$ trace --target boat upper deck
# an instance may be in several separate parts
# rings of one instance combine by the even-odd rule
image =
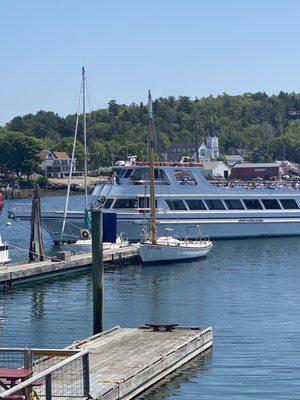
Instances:
[[[155,174],[156,196],[173,196],[200,195],[230,196],[234,195],[241,196],[255,196],[262,195],[267,197],[276,195],[300,196],[300,191],[297,186],[293,187],[287,187],[282,184],[276,186],[274,182],[266,185],[261,182],[246,184],[239,182],[220,186],[210,183],[203,174],[203,165],[200,163],[183,163],[157,162],[155,165]],[[113,167],[113,172],[107,184],[97,185],[93,193],[94,197],[105,196],[122,196],[126,195],[139,196],[143,196],[149,192],[149,163],[133,161],[125,164]]]

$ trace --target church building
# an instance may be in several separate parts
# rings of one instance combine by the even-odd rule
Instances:
[[[203,140],[200,146],[198,151],[199,159],[204,159],[217,160],[219,157],[219,152],[218,137],[216,131],[215,131],[212,118],[211,119],[210,133],[209,135],[206,139],[206,141]]]

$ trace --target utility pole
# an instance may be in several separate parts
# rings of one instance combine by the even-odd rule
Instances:
[[[93,290],[93,334],[99,333],[103,331],[104,309],[104,276],[103,253],[103,234],[102,215],[102,211],[99,207],[98,209],[91,209],[91,224],[92,246],[92,268]]]

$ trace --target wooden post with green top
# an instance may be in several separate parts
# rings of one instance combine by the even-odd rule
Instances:
[[[102,216],[102,209],[95,209],[91,211],[91,224],[92,246],[92,267],[93,289],[93,335],[103,331],[104,309],[104,277],[103,254],[103,239]]]

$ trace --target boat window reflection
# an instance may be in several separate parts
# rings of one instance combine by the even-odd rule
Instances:
[[[206,199],[205,202],[210,210],[224,210],[225,208],[225,207],[221,200],[213,199]]]
[[[202,200],[198,199],[191,199],[189,200],[185,200],[190,210],[206,210],[206,208]]]
[[[166,201],[168,205],[170,210],[186,210],[186,207],[183,201],[181,200],[177,200],[173,199],[175,200],[166,200]]]
[[[130,181],[131,179],[134,185],[142,184],[145,185],[145,184],[149,184],[150,180],[149,173],[149,168],[138,168],[133,171],[133,172],[130,177]],[[155,168],[154,171],[155,184],[164,185],[169,185],[170,183],[168,178],[164,170],[159,168]]]
[[[280,201],[284,209],[299,209],[299,207],[297,203],[294,199],[280,199]]]
[[[176,179],[180,185],[197,185],[197,182],[193,174],[190,170],[180,169],[175,169],[173,172]]]
[[[224,200],[226,205],[229,210],[243,210],[244,208],[243,204],[242,203],[239,199],[226,199]]]
[[[113,199],[109,198],[105,201],[105,202],[103,206],[104,209],[109,209],[111,206],[113,202]]]
[[[266,210],[267,209],[281,209],[279,202],[275,199],[263,199],[261,200]]]
[[[247,209],[250,210],[262,209],[262,206],[258,199],[243,199],[243,201]]]
[[[115,203],[113,208],[119,208],[117,209],[124,208],[137,208],[138,204],[137,199],[129,198],[125,198],[123,199],[117,199]]]

